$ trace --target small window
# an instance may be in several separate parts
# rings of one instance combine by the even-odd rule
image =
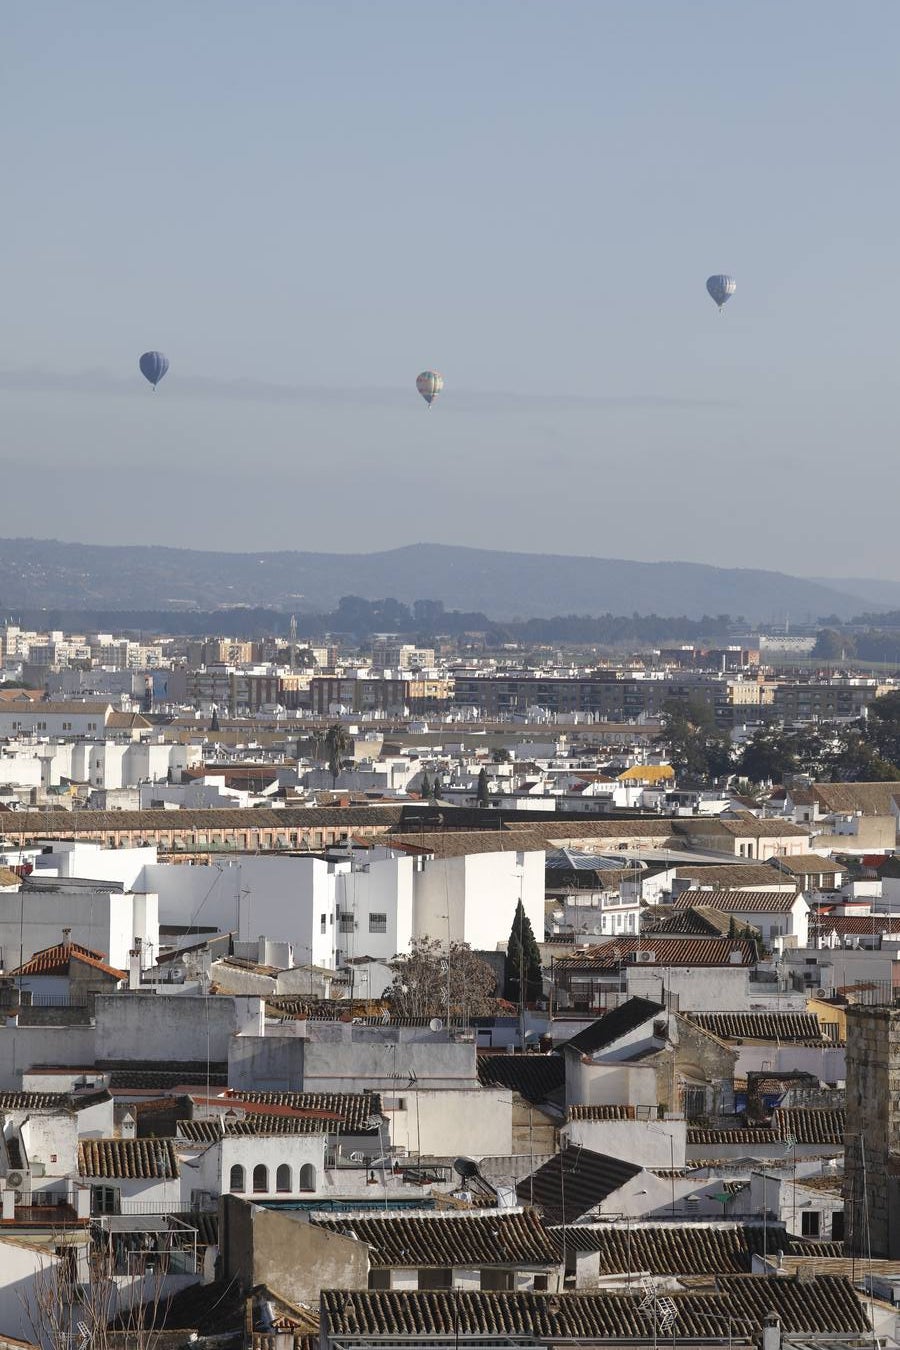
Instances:
[[[452,1288],[452,1270],[445,1268],[421,1268],[418,1272],[418,1289],[423,1290],[448,1290]]]
[[[325,934],[327,930],[327,914],[321,914],[320,919],[320,933]]]
[[[369,918],[369,932],[375,934],[386,934],[387,930],[387,913],[370,913]]]
[[[339,931],[342,933],[352,933],[355,928],[354,915],[350,912],[342,912],[339,916]]]
[[[314,1191],[316,1188],[316,1171],[314,1166],[308,1163],[303,1165],[300,1170],[298,1186],[300,1191]]]
[[[832,1214],[832,1228],[831,1233],[832,1241],[843,1241],[845,1234],[845,1210],[835,1210]]]
[[[292,1186],[291,1167],[285,1163],[278,1166],[276,1174],[276,1191],[280,1193],[290,1193]]]
[[[253,1189],[254,1193],[263,1193],[267,1192],[269,1188],[268,1181],[268,1169],[264,1164],[259,1164],[254,1167],[253,1174]]]
[[[242,1193],[245,1188],[245,1175],[243,1166],[236,1164],[230,1168],[230,1175],[229,1188],[232,1193]]]
[[[801,1235],[805,1237],[818,1238],[820,1234],[821,1216],[820,1211],[804,1210],[801,1215]]]
[[[93,1214],[118,1214],[120,1210],[120,1191],[115,1187],[94,1184],[91,1188],[91,1208]]]

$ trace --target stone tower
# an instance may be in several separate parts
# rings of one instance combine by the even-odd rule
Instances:
[[[900,1255],[900,1008],[881,1006],[852,1006],[847,1013],[845,1154],[846,1244],[849,1251],[878,1258],[898,1259]]]

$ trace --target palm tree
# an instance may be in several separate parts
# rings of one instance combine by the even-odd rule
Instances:
[[[331,773],[333,790],[342,766],[342,761],[351,749],[351,741],[344,727],[339,722],[330,726],[326,732],[324,737],[329,769]]]

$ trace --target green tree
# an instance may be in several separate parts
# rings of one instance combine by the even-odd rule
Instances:
[[[879,756],[892,765],[900,765],[900,691],[893,691],[875,700],[869,705],[865,722],[865,736]]]
[[[811,654],[815,658],[829,661],[853,657],[856,653],[856,643],[852,636],[844,633],[837,629],[828,627],[820,630]]]
[[[435,801],[439,800],[442,794],[443,788],[441,773],[436,771],[432,787],[431,798]]]
[[[669,746],[669,758],[680,783],[687,786],[700,786],[729,772],[732,764],[730,742],[716,727],[713,711],[707,704],[695,699],[672,699],[664,705],[661,716],[662,728],[662,740]]]
[[[867,735],[865,723],[853,726],[843,727],[836,733],[836,740],[830,756],[831,777],[835,781],[856,781],[865,782],[897,780],[900,776],[896,765],[882,757],[873,741]]]
[[[344,727],[339,722],[330,726],[326,732],[324,739],[328,765],[332,778],[332,786],[335,787],[337,778],[341,770],[343,762],[351,747],[351,741]]]
[[[752,783],[757,784],[767,782],[782,784],[786,777],[799,771],[795,738],[775,728],[764,727],[758,729],[744,745],[738,763],[738,772]]]
[[[525,1003],[533,1003],[541,997],[543,992],[543,980],[541,958],[531,923],[519,899],[514,917],[506,952],[504,986],[505,998],[517,1004],[521,997]]]
[[[431,798],[432,788],[427,769],[423,774],[420,787],[420,795],[423,800]]]
[[[479,773],[477,782],[476,799],[478,807],[485,807],[489,806],[490,800],[490,795],[486,770],[483,766]]]

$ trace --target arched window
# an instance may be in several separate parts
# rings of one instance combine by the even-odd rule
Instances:
[[[245,1187],[245,1175],[243,1166],[236,1164],[230,1168],[230,1179],[229,1188],[232,1193],[239,1193],[244,1191]]]
[[[302,1191],[314,1191],[316,1187],[316,1174],[315,1167],[309,1163],[301,1166],[299,1177],[299,1189]]]
[[[282,1164],[278,1166],[276,1176],[276,1190],[280,1193],[289,1193],[291,1190],[291,1183],[292,1179],[290,1166],[286,1164]]]
[[[254,1167],[253,1174],[253,1191],[256,1193],[264,1193],[268,1191],[268,1168],[263,1164],[258,1164]]]

